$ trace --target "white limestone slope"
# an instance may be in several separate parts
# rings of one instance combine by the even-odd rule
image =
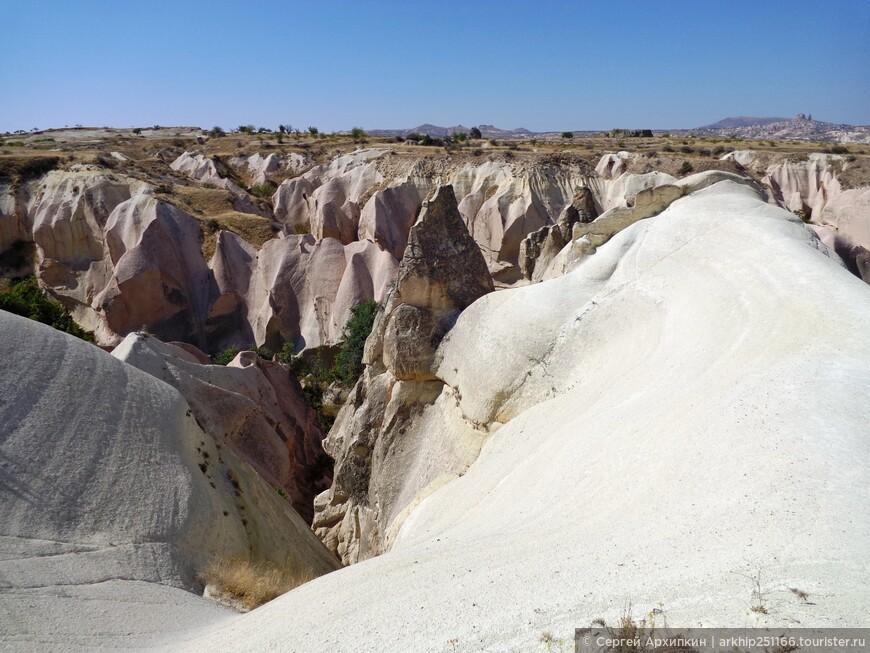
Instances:
[[[439,349],[439,371],[467,421],[486,425],[492,432],[476,463],[462,476],[424,499],[407,517],[390,552],[316,580],[243,617],[173,643],[170,650],[279,651],[536,650],[543,630],[570,641],[574,628],[601,616],[612,624],[630,601],[638,617],[662,603],[671,625],[870,625],[870,470],[865,463],[870,455],[870,289],[841,266],[797,218],[764,202],[753,189],[726,180],[678,200],[657,217],[635,223],[612,238],[570,274],[541,284],[486,295],[465,311]],[[766,614],[753,612],[753,577],[759,574]],[[791,587],[810,593],[810,603],[798,601]]]
[[[199,428],[186,403],[174,388],[118,360],[98,348],[35,322],[0,311],[0,520],[0,646],[1,650],[60,651],[120,648],[166,640],[179,630],[200,627],[232,614],[192,594],[202,589],[197,576],[215,556],[247,555],[323,574],[337,564],[287,503],[226,448],[221,452],[212,439]]]

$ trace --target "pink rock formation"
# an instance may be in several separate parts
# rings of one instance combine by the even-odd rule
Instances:
[[[240,339],[273,346],[283,341],[294,342],[298,349],[336,343],[353,306],[370,299],[381,301],[394,277],[398,262],[370,241],[357,241],[345,246],[333,237],[318,241],[311,235],[296,235],[267,242],[259,252],[232,232],[221,232],[211,264],[219,294],[212,304],[209,313],[209,322],[217,325],[220,319],[225,326],[214,332],[215,337],[230,341]]]
[[[325,461],[321,441],[323,436],[315,413],[306,404],[300,385],[288,367],[279,363],[262,360],[252,352],[242,352],[227,366],[203,365],[188,351],[141,333],[132,333],[113,351],[112,355],[174,386],[188,402],[199,425],[214,438],[218,446],[227,446],[256,470],[270,486],[286,493],[297,512],[310,523],[313,513],[313,497],[331,484],[330,467]]]

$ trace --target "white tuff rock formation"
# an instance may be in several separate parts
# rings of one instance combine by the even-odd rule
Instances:
[[[319,575],[335,568],[337,563],[288,504],[245,463],[199,428],[187,403],[174,388],[87,343],[34,322],[0,311],[0,348],[4,352],[0,373],[0,497],[0,649],[61,651],[119,648],[163,642],[194,624],[205,625],[232,614],[195,596],[203,590],[198,577],[214,556],[249,555]]]

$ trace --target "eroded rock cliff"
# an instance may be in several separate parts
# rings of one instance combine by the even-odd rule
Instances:
[[[431,417],[424,417],[424,407],[435,404],[439,413],[452,413],[452,419],[461,419],[434,368],[434,355],[438,345],[463,310],[494,287],[482,254],[463,223],[452,187],[443,185],[424,206],[419,219],[410,230],[408,244],[399,267],[396,284],[379,315],[365,347],[365,370],[349,397],[324,445],[336,461],[334,485],[316,499],[313,527],[322,540],[348,564],[382,553],[409,509],[440,484],[464,472],[480,445],[480,436],[453,442],[432,429]]]

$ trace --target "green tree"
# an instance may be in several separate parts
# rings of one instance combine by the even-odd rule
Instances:
[[[359,127],[354,127],[351,131],[351,135],[354,140],[357,141],[364,139],[367,135],[363,129]]]
[[[573,136],[573,132],[568,131],[561,133],[561,137],[564,139],[572,139],[574,135]]]

